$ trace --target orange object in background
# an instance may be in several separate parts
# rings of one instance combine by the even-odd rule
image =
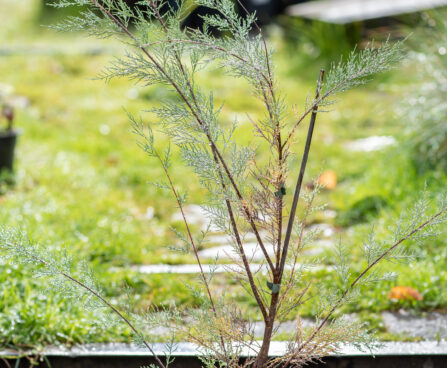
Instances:
[[[388,295],[389,300],[390,299],[399,300],[415,300],[419,301],[423,300],[423,296],[416,290],[410,287],[406,286],[397,286],[392,288]]]
[[[337,175],[335,171],[333,170],[326,170],[324,171],[323,171],[318,181],[319,185],[323,186],[325,189],[332,190],[337,186]]]

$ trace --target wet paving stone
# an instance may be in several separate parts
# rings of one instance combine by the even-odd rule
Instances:
[[[388,331],[389,332],[407,337],[419,337],[425,340],[434,340],[447,339],[447,313],[445,314],[434,312],[428,313],[422,316],[416,316],[407,311],[402,311],[398,312],[385,312],[381,314],[385,325]]]
[[[234,246],[230,245],[223,245],[219,246],[206,249],[199,251],[199,256],[202,258],[214,259],[219,258],[219,259],[223,258],[230,259],[234,258],[238,258],[238,254]],[[250,242],[243,245],[246,255],[249,260],[256,261],[260,261],[264,259],[264,255],[257,242]],[[273,244],[265,244],[266,250],[270,257],[274,255],[274,248]]]
[[[200,266],[197,264],[169,265],[165,264],[157,264],[155,265],[135,265],[131,267],[132,270],[146,274],[196,274],[200,273]],[[238,272],[242,271],[241,269],[241,265],[235,264],[202,264],[203,273],[215,273]],[[267,266],[262,264],[255,263],[251,263],[250,267],[253,272],[261,272],[265,273],[267,270]],[[333,267],[329,266],[316,264],[308,267],[314,271],[325,269],[332,272]],[[286,270],[291,268],[286,265]],[[297,263],[297,267],[301,266]]]
[[[395,145],[396,141],[394,137],[390,136],[371,136],[369,137],[355,140],[350,142],[346,144],[346,148],[351,151],[358,152],[371,152],[381,150],[389,146]]]

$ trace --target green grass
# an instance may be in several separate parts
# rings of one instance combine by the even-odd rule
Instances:
[[[22,130],[17,153],[15,185],[0,184],[0,224],[24,228],[36,240],[53,250],[67,248],[69,252],[89,262],[110,298],[121,300],[125,283],[133,287],[138,297],[137,308],[168,306],[173,301],[184,307],[195,307],[198,302],[190,293],[186,284],[196,282],[196,276],[155,275],[147,277],[125,269],[132,264],[171,263],[194,263],[193,257],[171,253],[166,247],[177,241],[169,226],[182,226],[169,220],[176,209],[172,196],[149,183],[163,177],[160,168],[139,150],[122,107],[136,114],[171,95],[161,88],[142,89],[124,80],[115,80],[108,84],[92,79],[115,53],[121,52],[117,44],[86,39],[81,35],[55,34],[36,25],[37,0],[22,0],[20,6],[14,0],[0,0],[0,4],[8,8],[10,16],[1,20],[0,46],[17,52],[0,58],[0,82],[14,87],[15,93],[30,99],[30,106],[17,112],[16,126]],[[443,190],[447,182],[446,173],[432,172],[419,176],[409,160],[405,145],[371,154],[349,152],[343,147],[347,141],[371,135],[401,135],[400,128],[394,117],[394,107],[407,81],[408,70],[401,70],[377,78],[370,86],[344,94],[333,112],[319,115],[307,176],[307,180],[325,168],[337,171],[339,186],[332,192],[324,192],[318,200],[339,212],[334,222],[350,228],[341,232],[350,254],[354,271],[360,271],[360,243],[374,222],[380,235],[384,233],[393,216],[412,204],[426,184],[434,192]],[[26,269],[3,262],[0,266],[0,340],[4,346],[40,346],[45,344],[129,340],[129,330],[104,330],[90,323],[96,316],[50,290],[42,292],[46,281],[32,278]],[[409,266],[391,264],[383,267],[400,273],[397,281],[380,283],[361,290],[364,296],[359,303],[345,307],[343,312],[357,312],[374,327],[381,325],[376,316],[380,311],[410,308],[420,311],[447,308],[447,253],[445,240],[440,237],[418,248],[420,259]],[[239,142],[250,143],[251,127],[245,115],[257,116],[260,105],[249,96],[248,86],[238,80],[226,81],[218,71],[201,76],[204,85],[215,90],[216,103],[227,102],[221,114],[224,120],[237,116],[241,123],[237,135]],[[278,78],[290,104],[296,104],[299,111],[306,97],[314,88],[318,65],[297,68],[288,46],[273,37],[278,52],[276,57]],[[190,203],[201,203],[204,194],[196,181],[183,179],[191,174],[176,157],[172,174],[180,190],[188,190]],[[226,298],[241,302],[248,316],[259,317],[253,309],[253,300],[242,296],[231,275],[216,277],[215,290],[226,290]],[[394,285],[412,286],[424,294],[424,301],[415,303],[389,301],[386,295]],[[308,275],[308,279],[328,289],[335,284],[333,273],[322,271]],[[370,197],[380,198],[387,204],[376,211],[358,204]],[[309,301],[300,312],[305,316],[315,315],[315,304]],[[154,207],[154,218],[149,221],[143,217],[148,207]],[[156,138],[162,147],[166,142],[162,135],[157,133]],[[298,167],[298,156],[292,159],[293,168]],[[99,48],[103,53],[82,52]],[[265,152],[259,151],[260,160],[264,160]],[[331,265],[331,257],[328,253],[325,261]],[[286,186],[294,185],[292,176]],[[27,52],[34,49],[48,52]]]

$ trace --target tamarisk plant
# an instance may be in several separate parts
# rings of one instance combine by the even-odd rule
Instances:
[[[446,220],[447,201],[441,200],[437,211],[430,215],[431,204],[424,195],[409,213],[397,220],[389,240],[380,242],[373,234],[364,242],[365,268],[360,274],[354,274],[347,263],[344,247],[340,243],[334,256],[340,288],[324,291],[318,283],[305,282],[303,276],[313,264],[301,262],[300,255],[314,234],[305,230],[306,219],[315,210],[314,199],[320,189],[318,185],[310,192],[301,191],[318,113],[327,110],[333,103],[336,94],[365,83],[374,74],[388,69],[402,59],[402,44],[386,42],[378,46],[371,44],[363,50],[354,52],[346,60],[336,64],[326,73],[322,70],[319,74],[314,97],[308,99],[302,114],[290,121],[284,97],[278,89],[272,62],[272,53],[253,14],[248,14],[242,4],[237,3],[245,14],[241,16],[232,0],[195,0],[193,4],[213,9],[212,15],[204,15],[202,29],[188,29],[181,26],[188,12],[187,1],[177,4],[156,0],[138,1],[133,9],[122,0],[60,0],[55,6],[84,6],[80,16],[70,17],[54,28],[61,30],[81,30],[98,37],[115,37],[127,46],[126,56],[113,60],[99,76],[106,81],[116,77],[125,77],[144,86],[161,85],[175,92],[178,99],[161,102],[161,107],[152,107],[159,128],[180,151],[183,163],[192,169],[209,195],[204,207],[213,225],[232,239],[234,264],[230,270],[246,293],[253,297],[265,325],[262,341],[256,341],[253,326],[243,318],[239,307],[213,292],[214,273],[204,273],[198,250],[201,242],[192,231],[184,209],[185,195],[178,190],[171,176],[172,167],[171,150],[159,150],[152,130],[154,125],[128,114],[143,150],[162,166],[166,180],[157,185],[171,192],[185,224],[186,232],[176,231],[184,245],[180,250],[193,253],[200,268],[200,287],[191,287],[191,292],[202,301],[201,307],[189,312],[189,322],[184,324],[182,315],[175,305],[157,313],[134,314],[130,308],[120,308],[106,299],[91,272],[85,266],[78,274],[71,258],[64,254],[61,259],[34,243],[23,231],[0,227],[0,248],[15,261],[42,266],[38,272],[53,276],[54,284],[69,295],[82,295],[87,306],[107,308],[128,325],[138,341],[154,354],[158,367],[167,368],[172,360],[169,354],[164,358],[156,355],[146,331],[148,326],[169,325],[174,336],[181,334],[197,345],[203,353],[203,364],[207,367],[272,367],[301,366],[339,350],[342,344],[353,344],[361,348],[371,347],[374,341],[359,322],[333,317],[342,305],[360,297],[357,286],[392,277],[376,268],[380,261],[408,259],[412,254],[400,248],[406,239],[424,240],[436,232],[436,226]],[[257,121],[253,121],[253,140],[267,146],[270,157],[266,164],[261,166],[255,149],[234,143],[236,122],[224,124],[220,116],[221,107],[216,107],[212,93],[208,93],[196,82],[196,75],[207,68],[223,68],[229,77],[244,78],[250,85],[253,97],[262,100],[265,115]],[[269,349],[280,319],[296,317],[296,330],[282,357],[269,358]],[[303,329],[299,316],[299,307],[309,301],[312,289],[317,290],[318,300],[312,299],[319,306],[314,328]],[[296,131],[306,118],[310,119],[298,176],[290,170],[290,157],[301,149],[296,140]],[[264,260],[256,265],[244,246],[247,234],[253,234]],[[299,199],[303,201],[303,211],[297,216]],[[239,357],[245,352],[249,357],[242,362]]]

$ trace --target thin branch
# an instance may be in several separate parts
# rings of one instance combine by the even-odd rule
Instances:
[[[278,233],[277,240],[276,270],[277,274],[274,276],[279,277],[279,261],[281,252],[282,234],[283,206],[284,207],[282,192],[283,187],[284,183],[283,172],[283,148],[281,142],[281,133],[280,124],[278,120],[276,128],[276,134],[277,150],[278,158],[277,162],[278,166],[279,176],[276,190],[281,195],[276,199],[277,203],[277,229]],[[277,283],[278,279],[274,282]]]
[[[311,213],[312,207],[313,202],[315,197],[315,191],[314,191],[306,207],[306,210],[303,218],[298,240],[295,252],[294,262],[291,271],[289,282],[291,282],[294,275],[297,262],[298,258],[301,248],[303,245],[303,238],[305,225],[309,215]]]
[[[180,96],[187,106],[203,130],[208,140],[211,147],[216,153],[220,162],[221,162],[225,172],[231,183],[243,208],[243,210],[247,217],[262,251],[273,272],[274,267],[259,233],[250,210],[239,189],[235,182],[233,177],[226,163],[211,136],[208,128],[195,111],[190,102],[178,85],[166,71],[148,51],[144,46],[140,45],[138,40],[122,23],[100,4],[95,0],[90,0],[92,4],[101,10],[105,14],[130,37],[134,40],[142,51],[150,60],[160,72],[164,75]]]
[[[308,283],[299,294],[299,296],[279,313],[278,312],[277,318],[280,320],[287,318],[287,317],[292,310],[303,304],[308,300],[311,298],[306,298],[303,302],[303,298],[306,293],[307,293],[309,289],[312,284],[313,283],[309,282]],[[279,312],[282,307],[282,303],[281,300],[278,304],[278,308]]]
[[[303,350],[315,337],[328,321],[340,304],[342,302],[349,292],[351,292],[354,287],[374,266],[384,258],[397,247],[402,243],[407,240],[433,222],[442,215],[447,212],[447,207],[444,207],[434,215],[430,218],[411,231],[406,235],[400,239],[396,242],[378,257],[360,273],[358,277],[346,288],[338,300],[334,304],[326,316],[316,329],[313,332],[309,338],[300,348],[298,352]]]
[[[221,162],[225,172],[231,183],[242,206],[244,213],[248,219],[251,227],[254,232],[255,236],[267,262],[268,262],[270,268],[274,273],[274,266],[270,257],[260,236],[259,232],[255,223],[251,212],[249,208],[247,203],[240,192],[234,180],[234,179],[220,153],[217,149],[215,152],[218,157],[220,162]],[[215,143],[210,143],[213,145]]]
[[[124,322],[129,326],[134,333],[142,339],[142,342],[152,355],[161,368],[167,368],[162,362],[150,345],[143,337],[142,333],[135,327],[129,319],[125,316],[114,306],[106,299],[97,292],[81,281],[75,278],[69,274],[58,269],[57,268],[57,273],[58,273],[72,282],[76,284],[98,299],[106,306],[111,310]],[[45,261],[34,255],[30,255],[36,262],[46,267],[49,267],[49,264]],[[10,245],[13,246],[13,244]]]
[[[162,166],[178,205],[184,222],[187,230],[188,236],[192,245],[196,260],[199,266],[202,279],[203,279],[207,292],[212,308],[215,317],[217,317],[217,313],[208,282],[205,275],[198,253],[198,250],[193,239],[191,231],[184,212],[182,203],[176,190],[173,184],[171,177],[167,168],[160,155],[156,151],[156,155],[159,161]],[[152,0],[148,0],[154,11],[159,22],[166,34],[168,33],[167,28],[159,12],[157,5]],[[179,55],[176,51],[176,59],[180,66],[185,79],[187,79],[187,76]],[[192,95],[194,96],[193,90],[190,84],[188,83],[189,88]],[[224,350],[226,356],[225,345],[222,339],[222,347]],[[198,109],[197,102],[194,97],[194,100]]]
[[[194,254],[199,267],[201,276],[205,286],[212,309],[214,317],[217,318],[217,312],[210,288],[201,263],[197,248],[193,239],[191,231],[183,209],[183,206],[176,190],[166,166],[159,154],[155,152],[159,161],[162,166],[180,210],[184,222],[187,230],[188,236],[192,245]],[[198,109],[198,106],[193,89],[189,82],[187,74],[181,61],[179,53],[176,50],[175,55],[178,64],[187,83],[197,109]],[[160,14],[156,3],[152,0],[147,0],[155,13],[157,18],[165,33],[168,34],[168,30]],[[220,333],[220,341],[227,366],[229,365],[229,360],[223,337]]]
[[[178,206],[181,212],[182,218],[184,223],[187,230],[188,236],[192,246],[194,254],[200,270],[200,274],[205,286],[207,292],[208,298],[210,302],[214,317],[217,318],[217,312],[208,281],[204,272],[197,248],[190,229],[189,224],[186,218],[181,200],[173,184],[171,177],[167,168],[165,164],[157,151],[153,150],[160,163],[168,180],[171,190],[176,200]],[[225,343],[222,335],[220,335],[221,345],[227,364],[229,364],[227,351],[226,350]]]
[[[305,118],[309,113],[313,112],[316,107],[330,95],[347,83],[353,80],[362,76],[365,72],[367,68],[364,68],[354,75],[350,77],[345,79],[336,85],[324,94],[319,98],[315,98],[313,103],[303,114],[298,120],[295,124],[285,140],[283,144],[283,148],[290,144],[298,126]]]
[[[257,289],[248,263],[235,220],[233,211],[229,200],[227,197],[225,200],[231,223],[234,233],[249,281],[252,291],[265,319],[267,315],[265,307],[260,297]],[[188,234],[193,245],[195,255],[201,271],[215,315],[216,313],[207,281],[204,275],[198,253],[192,238],[183,210],[181,203],[173,185],[167,170],[161,158],[157,155],[162,165],[181,210],[183,218],[187,228]],[[199,107],[195,93],[179,55],[177,51],[175,54],[176,60],[186,81],[198,115]],[[217,147],[212,146],[212,151],[215,162],[216,163],[222,187],[225,193],[227,191],[217,154]],[[168,32],[167,28],[158,10],[152,0],[148,0],[152,7],[166,35]],[[226,356],[227,356],[224,343],[222,339],[222,347],[224,350]]]
[[[299,234],[293,263],[288,281],[286,285],[286,289],[283,292],[279,301],[278,305],[278,309],[282,308],[282,304],[286,297],[293,283],[293,278],[296,270],[296,266],[299,254],[303,244],[303,239],[305,224],[308,217],[311,211],[313,201],[315,197],[315,191],[307,204],[305,213],[302,222],[301,228]],[[307,288],[311,285],[309,284]]]
[[[199,45],[224,53],[231,56],[240,61],[241,61],[256,71],[260,73],[267,83],[269,83],[269,79],[260,68],[255,65],[251,64],[248,60],[236,54],[229,51],[222,47],[207,43],[202,41],[187,39],[177,39],[169,38],[168,40],[164,40],[147,43],[142,45],[143,47],[150,46],[158,44],[165,42],[174,43],[187,43]]]
[[[266,308],[260,296],[257,288],[245,253],[235,219],[231,204],[228,198],[225,198],[225,201],[230,219],[231,227],[232,225],[234,235],[239,248],[239,250],[250,285],[251,289],[256,300],[260,308],[262,313],[265,320],[268,318]],[[224,192],[226,192],[226,187],[220,168],[219,162],[216,155],[216,151],[213,151],[214,159],[218,167],[219,174]]]
[[[301,165],[299,176],[297,182],[293,199],[292,205],[285,237],[284,242],[279,271],[280,273],[278,283],[281,283],[281,280],[288,251],[289,244],[293,227],[298,202],[303,180],[306,167],[311,144],[314,127],[318,110],[318,105],[314,105],[313,109],[310,123],[305,147],[302,160]],[[321,70],[318,81],[316,91],[316,99],[318,99],[324,77],[324,70]]]
[[[198,250],[193,239],[189,224],[186,218],[182,204],[179,196],[174,186],[170,175],[168,171],[166,166],[161,158],[157,152],[156,156],[159,160],[165,173],[167,180],[168,178],[169,185],[174,196],[176,200],[178,206],[181,212],[182,218],[188,233],[188,237],[191,243],[195,257],[199,267],[201,276],[204,282],[207,292],[212,308],[214,314],[217,318],[217,313],[208,282],[204,271],[198,254]]]
[[[264,36],[260,27],[256,21],[257,20],[253,20],[253,23],[257,29],[262,39],[266,57],[266,61],[267,65],[270,84],[269,86],[271,87],[273,92],[272,80],[272,76],[271,72],[270,61],[267,44]],[[248,16],[252,15],[250,13],[242,3],[240,0],[237,0],[237,1],[239,5],[247,15]]]

